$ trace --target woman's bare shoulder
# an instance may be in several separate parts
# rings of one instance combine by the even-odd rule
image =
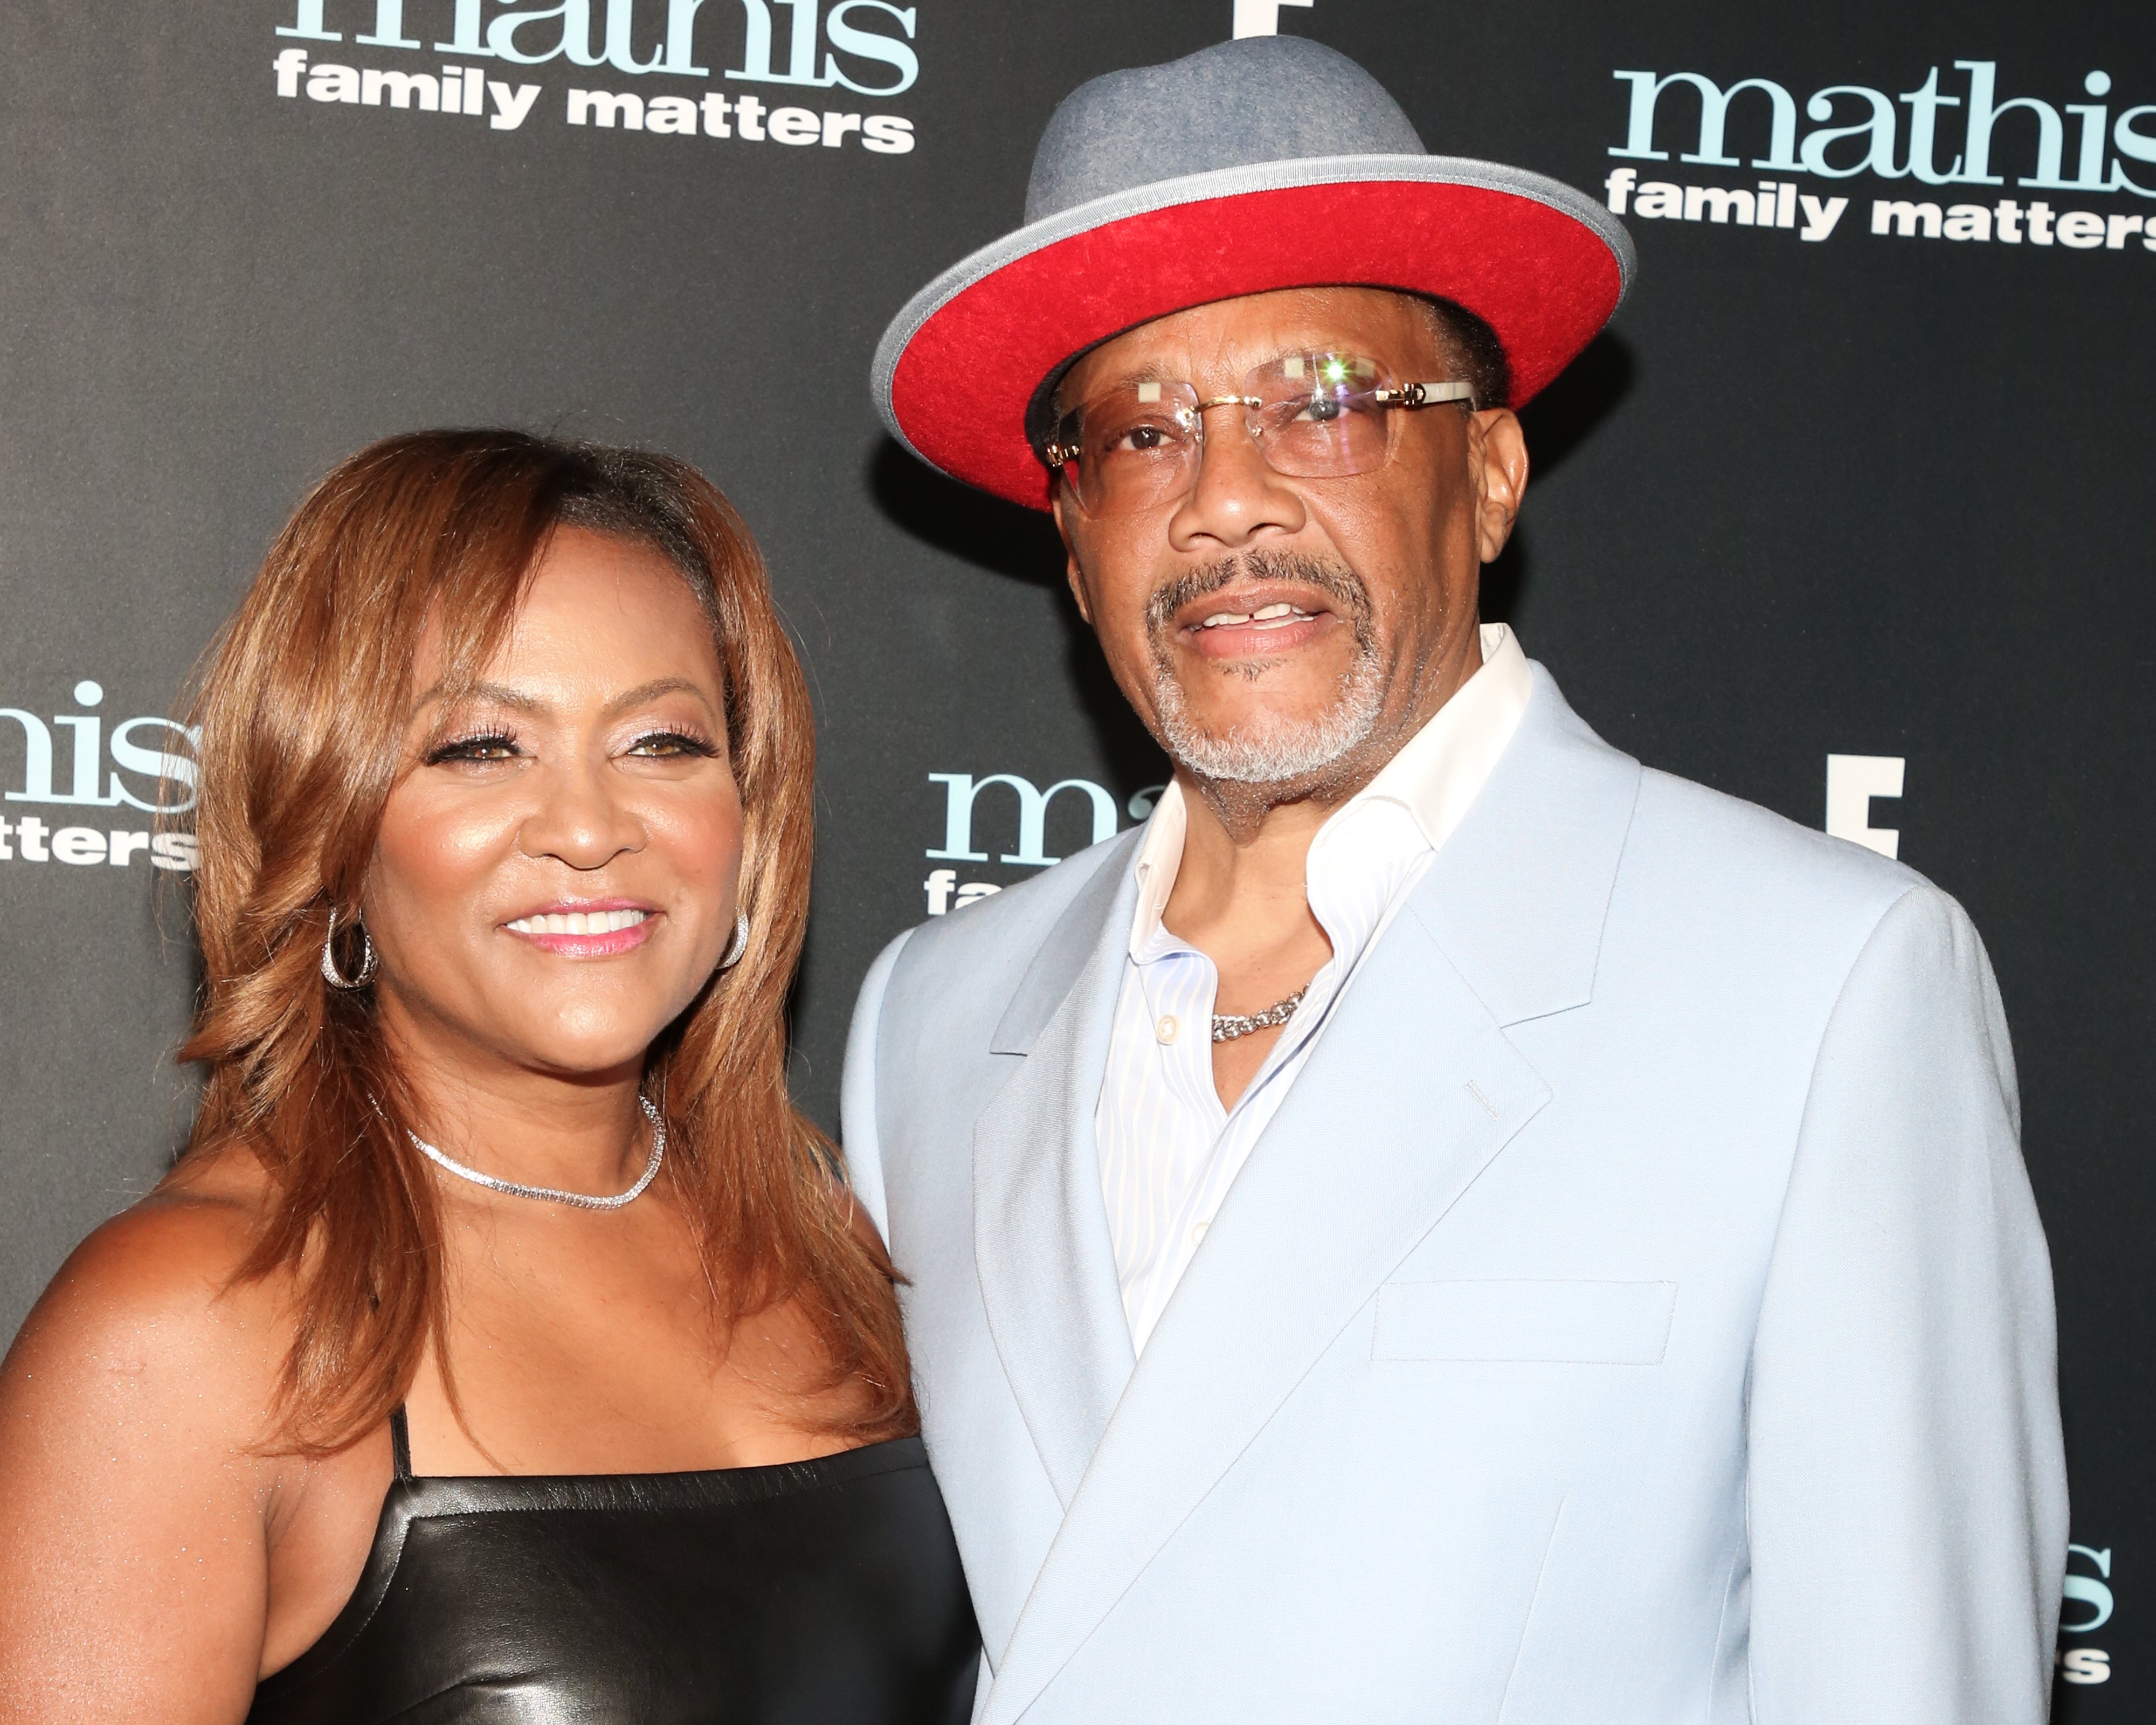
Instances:
[[[279,1368],[290,1337],[283,1291],[275,1279],[240,1279],[267,1189],[237,1166],[192,1166],[89,1235],[54,1276],[0,1366],[0,1685],[39,1718],[239,1718],[256,1682],[269,1617],[273,1521],[295,1475],[269,1444]]]
[[[95,1403],[214,1399],[227,1408],[236,1423],[256,1424],[282,1357],[285,1285],[282,1276],[240,1279],[270,1194],[268,1183],[250,1156],[228,1154],[184,1163],[153,1193],[94,1230],[69,1255],[27,1318],[0,1371],[0,1405],[30,1401],[60,1415],[64,1406],[85,1395]]]

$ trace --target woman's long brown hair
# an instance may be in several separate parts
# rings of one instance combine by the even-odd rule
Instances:
[[[648,1055],[647,1094],[665,1099],[670,1176],[696,1222],[720,1327],[791,1298],[817,1330],[849,1412],[825,1427],[864,1440],[913,1429],[906,1363],[889,1269],[854,1234],[830,1177],[836,1152],[792,1104],[785,1081],[785,999],[803,945],[811,860],[813,725],[803,683],[750,534],[721,493],[687,465],[654,454],[483,430],[416,434],[382,441],[342,462],[315,488],[280,536],[214,653],[196,706],[202,758],[195,917],[206,971],[204,999],[181,1057],[208,1068],[187,1160],[242,1147],[267,1171],[274,1197],[242,1278],[290,1277],[295,1327],[280,1380],[277,1445],[300,1454],[327,1454],[378,1425],[405,1395],[429,1343],[448,1373],[442,1221],[429,1168],[406,1137],[414,1110],[364,990],[329,988],[319,964],[335,911],[341,965],[349,976],[361,960],[354,925],[386,798],[405,765],[412,670],[423,629],[439,619],[447,695],[475,680],[509,631],[548,533],[572,523],[649,544],[677,567],[710,617],[724,675],[728,744],[747,817],[739,896],[752,930],[741,962],[716,976]]]

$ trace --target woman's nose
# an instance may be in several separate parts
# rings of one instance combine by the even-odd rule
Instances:
[[[519,829],[519,845],[528,855],[553,857],[579,870],[595,870],[619,855],[641,849],[644,836],[642,824],[607,765],[582,762],[555,768],[542,775],[538,803]]]

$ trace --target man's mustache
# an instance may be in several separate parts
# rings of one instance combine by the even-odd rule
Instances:
[[[1317,589],[1332,599],[1342,619],[1354,626],[1358,639],[1365,634],[1372,609],[1367,588],[1351,568],[1307,554],[1258,550],[1224,557],[1183,572],[1157,588],[1147,602],[1147,617],[1149,633],[1158,639],[1173,617],[1186,607],[1244,578],[1261,583],[1292,583]]]

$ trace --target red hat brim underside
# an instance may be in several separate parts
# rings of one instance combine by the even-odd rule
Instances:
[[[1028,443],[1024,419],[1033,393],[1055,367],[1099,341],[1163,316],[1219,300],[1297,286],[1366,285],[1442,296],[1471,310],[1492,326],[1511,363],[1514,404],[1523,403],[1557,376],[1606,322],[1621,295],[1620,268],[1606,240],[1578,218],[1527,197],[1482,187],[1424,181],[1364,181],[1259,191],[1171,206],[1107,223],[1027,254],[957,293],[916,331],[892,374],[891,410],[916,451],[942,470],[1004,498],[1038,510],[1048,506],[1050,476]]]

